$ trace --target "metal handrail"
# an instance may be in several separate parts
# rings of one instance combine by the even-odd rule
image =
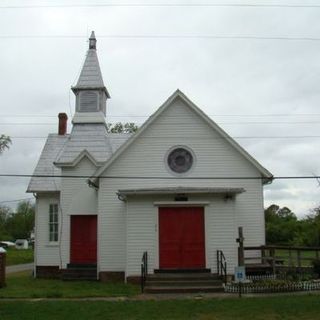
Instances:
[[[143,254],[141,264],[141,280],[140,278],[141,284],[141,291],[143,294],[144,290],[145,284],[148,273],[148,253],[146,250]]]
[[[217,272],[219,276],[223,277],[224,282],[226,285],[227,281],[227,264],[226,259],[222,250],[217,250]]]

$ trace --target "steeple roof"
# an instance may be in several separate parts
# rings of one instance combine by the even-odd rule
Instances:
[[[104,90],[108,98],[111,98],[104,84],[97,55],[96,48],[96,41],[95,35],[93,30],[89,39],[89,48],[87,52],[86,58],[79,77],[77,84],[71,89],[75,92],[80,90],[91,89],[100,89]]]

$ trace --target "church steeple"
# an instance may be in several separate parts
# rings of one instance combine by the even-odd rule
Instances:
[[[94,31],[93,30],[89,39],[89,49],[93,49],[96,50],[96,43],[97,41],[95,37]]]
[[[105,121],[104,118],[106,114],[106,101],[110,96],[104,84],[100,68],[96,50],[96,43],[97,41],[95,37],[94,31],[92,31],[89,41],[89,48],[87,52],[86,58],[78,80],[76,86],[72,87],[72,90],[76,96],[76,111],[73,119],[73,123],[100,123]]]

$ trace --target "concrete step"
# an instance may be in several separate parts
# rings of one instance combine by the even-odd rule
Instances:
[[[193,273],[211,273],[211,269],[205,268],[198,269],[200,268],[196,269],[156,269],[155,268],[154,273],[158,274],[161,273],[178,273],[178,274],[182,273],[186,274]]]
[[[200,287],[205,286],[203,287],[210,286],[222,286],[223,281],[219,280],[197,280],[199,279],[193,280],[180,279],[178,280],[169,280],[171,281],[166,280],[158,281],[160,280],[155,281],[151,280],[147,280],[146,285],[151,287],[155,286],[160,287],[166,287],[170,286],[177,287]]]
[[[190,293],[213,292],[223,292],[223,283],[221,279],[217,274],[213,274],[205,272],[201,273],[196,272],[196,273],[189,272],[187,273],[184,272],[180,273],[177,272],[173,273],[157,273],[147,276],[145,287],[144,291],[148,293]]]
[[[145,287],[144,292],[149,293],[155,293],[153,294],[160,293],[191,293],[212,292],[223,292],[224,290],[222,286],[211,286],[191,287],[187,287],[178,286],[180,287],[168,286],[169,287],[161,286],[149,286]]]
[[[206,281],[213,280],[220,280],[220,278],[217,274],[203,273],[158,273],[156,274],[148,275],[147,279],[149,280],[156,281],[173,281],[178,280],[176,281],[183,280],[208,280]]]

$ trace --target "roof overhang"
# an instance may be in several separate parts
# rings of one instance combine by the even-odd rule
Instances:
[[[105,86],[101,87],[95,86],[72,86],[71,89],[74,93],[77,93],[78,91],[91,90],[97,91],[101,91],[105,92],[107,98],[111,98],[111,97],[106,87]]]
[[[139,195],[159,195],[182,194],[219,194],[232,195],[239,194],[245,192],[245,188],[231,188],[209,187],[168,187],[166,188],[152,188],[130,189],[123,189],[118,191],[117,194],[119,198],[124,199],[128,196]]]

